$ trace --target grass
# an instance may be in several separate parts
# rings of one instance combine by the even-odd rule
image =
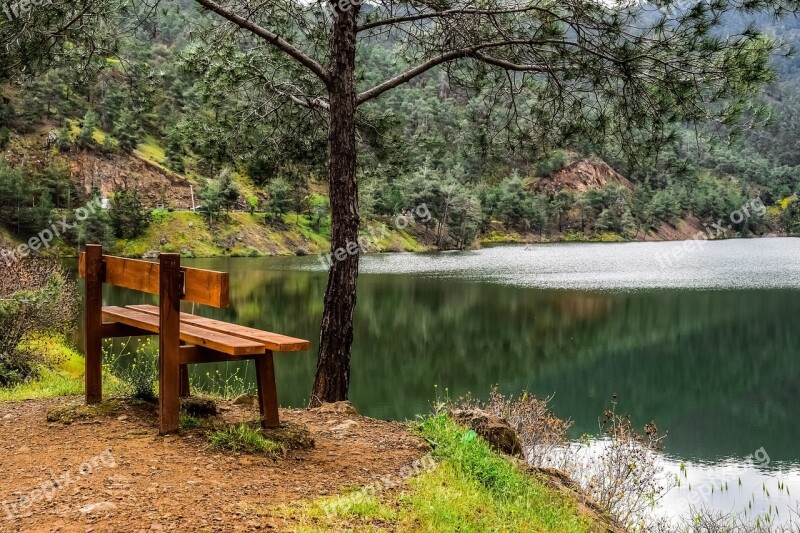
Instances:
[[[527,475],[506,459],[492,451],[487,443],[471,432],[460,427],[444,414],[425,418],[417,427],[421,435],[431,443],[436,464],[407,481],[399,490],[353,492],[339,496],[271,509],[266,511],[286,520],[287,529],[297,531],[319,531],[340,530],[363,531],[386,530],[432,532],[491,532],[500,531],[576,533],[590,531],[591,523],[579,514],[574,505],[562,495],[548,488],[535,478]]]
[[[84,393],[84,385],[82,377],[78,377],[58,372],[46,370],[42,372],[41,379],[8,388],[0,388],[0,403],[7,402],[11,402],[79,395]]]
[[[7,388],[0,388],[0,403],[73,396],[78,396],[84,394],[84,360],[83,356],[56,338],[42,338],[35,341],[37,348],[47,352],[47,359],[56,362],[52,368],[41,367],[38,379]],[[115,394],[119,392],[121,385],[117,379],[109,375],[104,375],[103,384],[104,394]]]
[[[414,481],[415,491],[408,499],[425,523],[436,529],[443,527],[459,530],[490,531],[498,524],[513,531],[558,531],[571,532],[586,531],[588,523],[578,516],[572,504],[533,478],[521,472],[516,466],[494,452],[484,440],[474,437],[474,433],[461,428],[444,414],[425,419],[420,425],[420,432],[433,446],[433,454],[443,467],[427,474],[434,479],[419,479]]]
[[[480,243],[485,245],[502,244],[523,244],[529,242],[526,238],[517,232],[510,230],[503,229],[505,230],[492,229],[480,237]]]
[[[175,252],[192,257],[255,257],[265,255],[295,255],[301,251],[305,254],[330,253],[330,226],[327,221],[318,229],[314,229],[311,217],[304,215],[284,215],[281,220],[282,225],[264,224],[264,214],[238,212],[217,218],[210,228],[204,215],[188,211],[155,210],[150,225],[143,235],[135,239],[117,241],[116,254],[132,257],[140,257],[150,251]],[[386,236],[373,243],[376,251],[422,251],[426,248],[416,240],[410,231],[388,231]],[[167,238],[166,244],[161,244],[162,236]]]
[[[246,424],[242,424],[212,431],[207,436],[210,444],[212,448],[222,449],[238,453],[257,455],[278,456],[283,454],[285,450],[282,445],[268,439],[263,436],[260,431]]]
[[[193,430],[198,429],[204,426],[204,421],[200,418],[181,411],[179,421],[180,429],[189,431]]]

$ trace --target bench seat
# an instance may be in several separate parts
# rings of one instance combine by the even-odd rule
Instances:
[[[180,340],[188,344],[199,346],[233,356],[257,355],[266,353],[266,349],[263,343],[258,342],[185,323],[180,329]],[[102,308],[103,321],[118,323],[149,332],[155,335],[159,335],[159,316],[129,308],[111,306]]]
[[[266,349],[275,352],[297,352],[310,350],[310,341],[303,340],[229,323],[181,312],[181,323],[201,327],[207,330],[223,333],[263,344]],[[131,305],[125,308],[159,317],[159,308],[152,305]]]

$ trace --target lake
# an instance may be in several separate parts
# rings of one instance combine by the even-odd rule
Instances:
[[[677,475],[680,463],[687,465],[685,482],[668,496],[663,507],[668,514],[684,513],[692,503],[727,512],[747,509],[750,515],[778,507],[784,517],[797,501],[783,487],[800,496],[800,419],[795,408],[800,389],[800,238],[715,241],[689,249],[680,243],[560,244],[498,247],[459,253],[370,255],[362,260],[352,364],[352,401],[363,414],[384,419],[407,419],[428,411],[439,396],[486,395],[495,384],[504,393],[528,392],[551,397],[554,413],[574,422],[573,435],[598,434],[598,419],[617,394],[619,411],[629,413],[639,426],[651,420],[668,433],[665,466]],[[231,258],[183,260],[185,265],[231,272],[231,307],[223,311],[187,305],[186,311],[312,340],[311,353],[276,355],[279,395],[282,406],[305,406],[313,379],[326,274],[323,262],[317,257]],[[106,287],[106,305],[156,302],[149,296]],[[199,375],[236,372],[246,380],[253,379],[248,366],[218,365],[194,370]]]

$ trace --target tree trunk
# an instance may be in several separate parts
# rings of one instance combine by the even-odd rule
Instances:
[[[350,376],[350,357],[353,338],[353,322],[360,250],[356,247],[358,240],[359,223],[356,169],[355,85],[354,81],[356,46],[356,20],[359,6],[351,5],[350,11],[340,12],[334,17],[331,44],[329,148],[329,184],[332,219],[332,258],[324,304],[320,343],[315,381],[310,402],[312,407],[325,403],[347,400]]]
[[[442,248],[442,244],[444,228],[446,227],[447,221],[449,215],[450,199],[449,193],[445,201],[443,219],[440,223],[437,238],[437,247],[440,251]]]

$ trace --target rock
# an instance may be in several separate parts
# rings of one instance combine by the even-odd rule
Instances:
[[[479,409],[470,409],[468,410],[454,410],[449,413],[457,423],[470,428],[487,441],[494,450],[507,454],[522,457],[522,445],[518,434],[505,419],[488,413]]]
[[[144,259],[157,259],[159,256],[160,252],[156,250],[151,250],[147,252],[141,257]]]
[[[354,415],[358,414],[356,410],[349,401],[341,401],[343,402],[327,403],[316,409],[317,412],[321,414],[339,414]]]
[[[117,418],[118,421],[124,421],[128,419],[129,417],[126,415],[122,415]]]
[[[84,514],[92,514],[112,512],[117,510],[116,504],[109,502],[100,502],[88,505],[80,509],[80,512]]]
[[[9,420],[14,418],[12,414],[8,413],[10,414],[6,414],[3,418],[5,420]]]
[[[23,446],[18,449],[18,453],[23,454],[25,454],[30,453],[31,449],[27,446]]]
[[[248,394],[242,394],[234,399],[231,404],[235,405],[253,407],[257,406],[258,402],[258,398],[256,395]]]
[[[160,240],[160,244],[163,246],[167,244],[168,244],[168,238],[167,240],[166,236],[162,236],[162,237]]]
[[[310,254],[309,250],[304,247],[297,247],[295,251],[295,255],[300,257],[310,255]]]
[[[194,228],[194,222],[189,222],[188,225],[189,228]]]
[[[330,429],[332,432],[341,433],[345,433],[355,428],[359,425],[356,421],[348,419],[342,423]]]

